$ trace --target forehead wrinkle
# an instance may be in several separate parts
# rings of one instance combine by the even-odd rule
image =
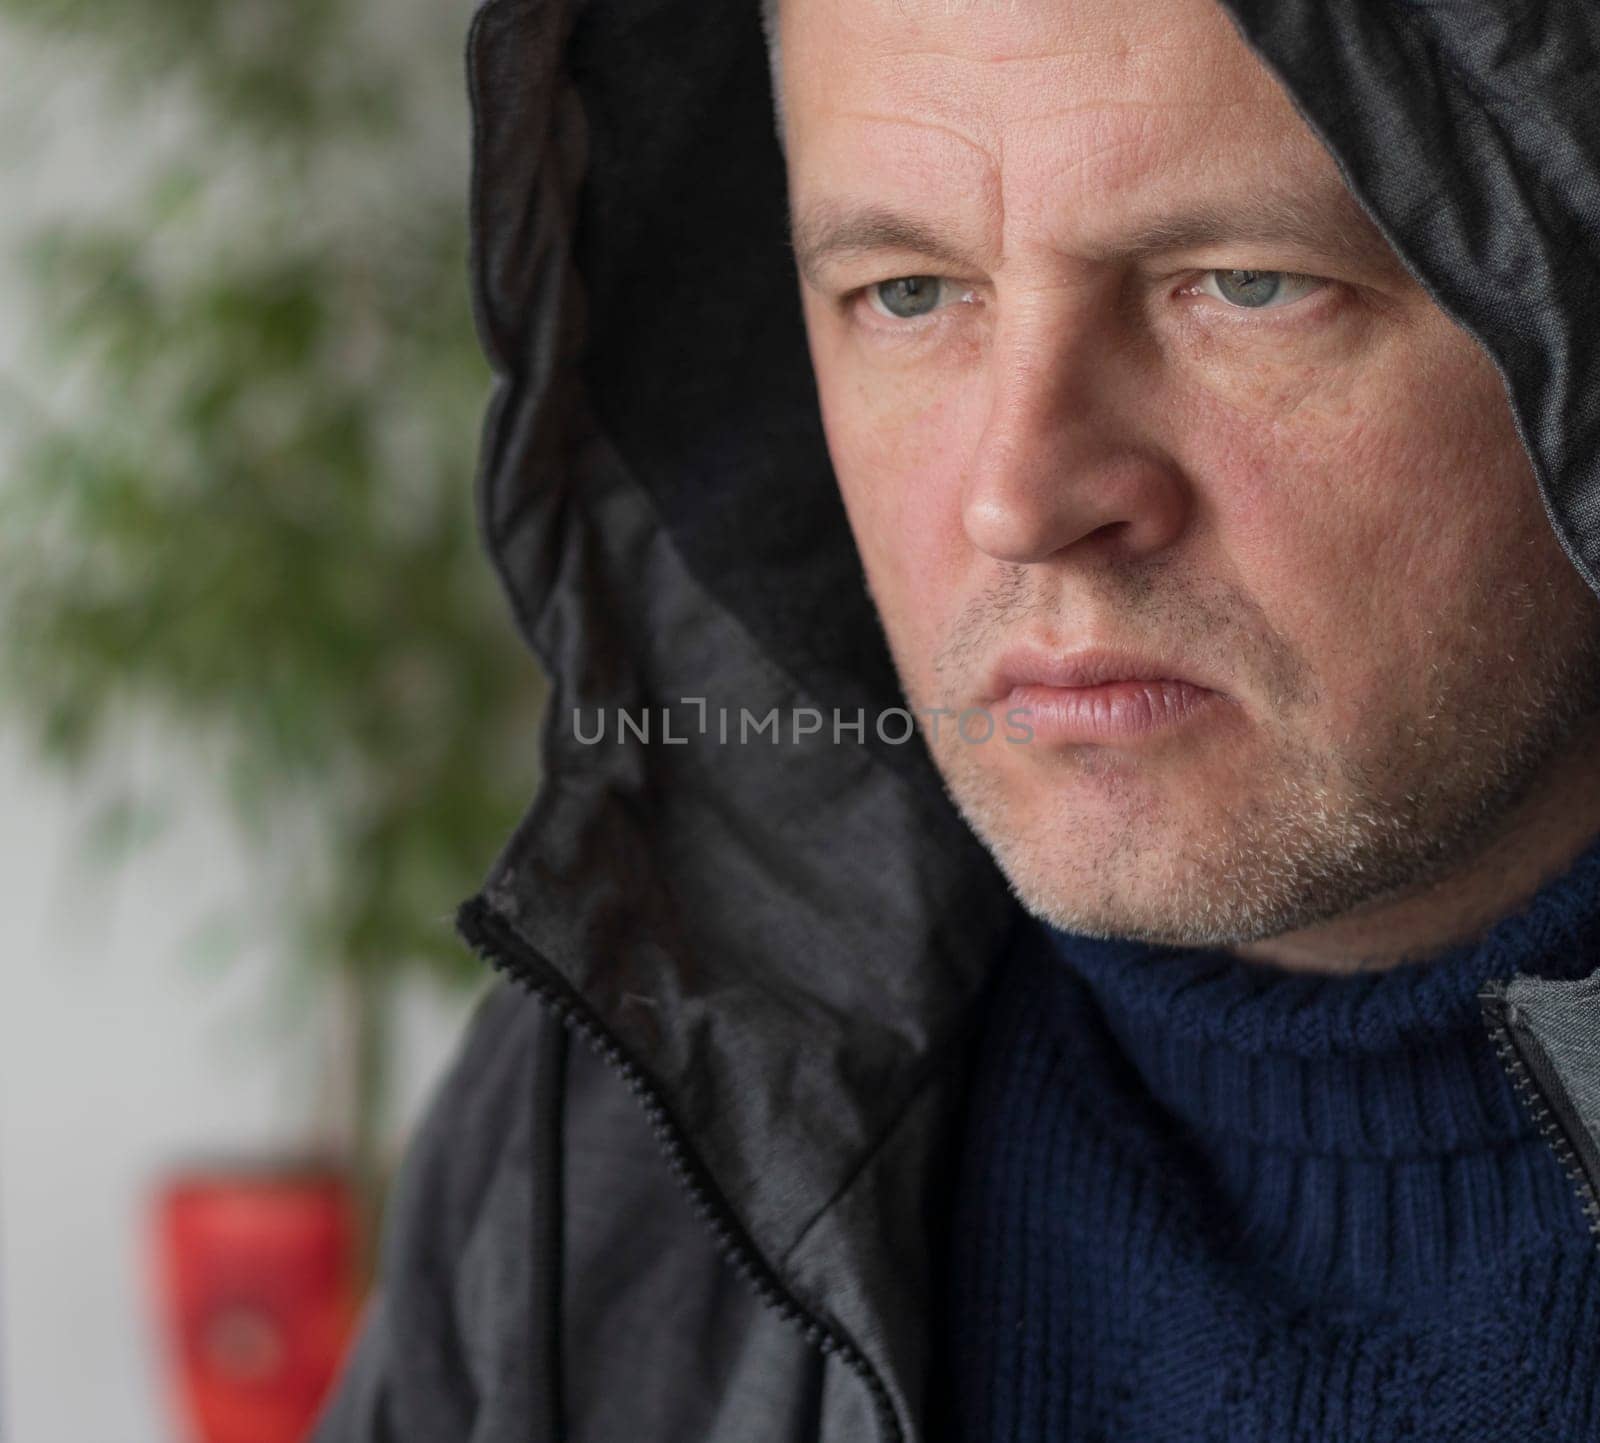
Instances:
[[[896,46],[882,48],[886,57],[894,59],[919,59],[1000,65],[1055,62],[1062,60],[1112,61],[1122,65],[1136,61],[1147,55],[1158,56],[1170,53],[1188,53],[1190,46],[1151,44],[1132,46],[1096,46],[1054,47],[1029,54],[998,55],[987,51],[964,52],[952,49],[907,49]]]
[[[1285,242],[1316,255],[1385,274],[1404,269],[1383,233],[1342,179],[1330,154],[1307,129],[1280,136],[1264,153],[1252,144],[1241,153],[1229,142],[1251,130],[1250,117],[1263,108],[1260,97],[1238,97],[1220,106],[1186,101],[1129,101],[1092,107],[1104,120],[1086,127],[1056,126],[1052,119],[1080,115],[1084,106],[1058,107],[1050,118],[1029,119],[1021,131],[1036,178],[1022,181],[1032,207],[1052,210],[1068,201],[1042,175],[1062,178],[1095,166],[1096,189],[1105,199],[1118,194],[1120,203],[1090,207],[1103,213],[1121,212],[1102,240],[1087,237],[1072,252],[1090,260],[1130,259],[1234,242]],[[1062,139],[1081,131],[1065,166],[1051,158]],[[1199,111],[1204,123],[1186,128],[1171,112]],[[1196,179],[1184,180],[1196,161],[1202,162]]]
[[[790,243],[801,277],[820,289],[822,267],[829,261],[881,250],[919,252],[958,267],[972,264],[976,257],[942,226],[939,217],[926,218],[884,202],[854,202],[847,196],[824,195],[807,201],[798,189],[790,196]],[[992,148],[960,129],[927,119],[855,110],[841,112],[830,120],[854,120],[896,131],[927,131],[952,139],[977,158],[981,179],[974,177],[987,227],[996,213],[1004,220],[999,177],[1003,169],[1003,149]]]
[[[906,115],[889,114],[863,110],[849,110],[834,113],[828,117],[829,121],[849,119],[863,121],[868,123],[933,131],[950,137],[977,153],[987,167],[992,171],[998,168],[998,157],[985,142],[944,121]]]
[[[1177,75],[1170,74],[1170,57],[1194,58],[1198,36],[1191,34],[1132,35],[1122,31],[1100,41],[1072,35],[1073,25],[1060,18],[1039,36],[1036,48],[1001,52],[994,44],[984,46],[982,34],[950,44],[896,44],[894,38],[859,32],[859,39],[870,53],[870,67],[878,76],[892,76],[901,69],[916,71],[925,67],[939,73],[940,87],[951,84],[943,72],[955,66],[955,84],[984,85],[989,69],[1013,71],[1017,66],[1038,72],[1013,79],[1008,72],[1003,85],[1086,87],[1092,103],[1115,101],[1133,89],[1154,87],[1153,99],[1164,99],[1176,85],[1184,89],[1210,91],[1222,56],[1212,56],[1210,65],[1184,65]],[[1223,68],[1240,73],[1248,89],[1258,92],[1273,86],[1270,76],[1220,16],[1216,17],[1231,43]]]
[[[1015,178],[1006,175],[1006,128],[968,103],[964,126],[947,113],[936,118],[868,109],[844,110],[827,118],[902,133],[937,136],[962,148],[982,171],[984,241],[975,249],[941,228],[942,215],[918,215],[914,190],[907,193],[903,211],[890,202],[853,205],[848,197],[822,197],[791,214],[791,240],[803,276],[815,282],[823,259],[880,250],[920,253],[956,268],[1004,262],[1007,212],[1018,209],[1038,216],[1067,202],[1052,182],[1092,167],[1113,166],[1120,178],[1122,217],[1114,220],[1099,206],[1106,230],[1054,249],[1100,263],[1231,243],[1288,243],[1310,254],[1388,275],[1405,269],[1382,234],[1335,172],[1312,174],[1303,194],[1285,188],[1283,176],[1302,177],[1316,162],[1297,144],[1286,144],[1259,167],[1261,174],[1222,191],[1171,197],[1159,211],[1138,204],[1138,194],[1170,168],[1171,123],[1154,124],[1160,115],[1198,111],[1237,130],[1228,116],[1261,108],[1260,96],[1234,97],[1220,104],[1142,96],[1085,100],[1010,119],[1019,153],[1028,160]],[[906,141],[905,160],[918,168],[950,165],[954,158],[919,157],[915,140]],[[1099,125],[1062,124],[1087,112],[1104,118]],[[1331,167],[1331,159],[1309,133],[1303,137]],[[1201,133],[1190,133],[1190,143],[1214,151]],[[1056,155],[1063,142],[1078,155]]]
[[[958,64],[953,74],[910,63],[919,55],[898,50],[884,55],[873,71],[878,94],[926,106],[945,117],[964,113],[984,125],[987,131],[999,131],[1003,124],[1031,124],[1090,111],[1113,112],[1127,108],[1162,111],[1215,113],[1263,105],[1260,93],[1222,100],[1187,83],[1175,88],[1171,76],[1145,74],[1158,70],[1165,57],[1141,50],[1132,54],[1103,55],[1096,52],[1064,52],[1037,57],[985,58],[977,74],[968,63]],[[989,66],[1029,65],[1028,74],[994,76]],[[950,123],[947,128],[975,144],[982,144]],[[885,121],[906,120],[903,115],[873,115]]]
[[[1091,111],[1110,114],[1130,110],[1152,113],[1179,112],[1197,112],[1214,120],[1226,112],[1260,109],[1260,101],[1253,97],[1243,97],[1219,102],[1203,98],[1187,99],[1171,96],[1133,96],[1119,94],[1106,97],[1089,98],[1064,105],[1054,105],[1034,111],[1023,111],[1014,115],[1012,123],[1019,126],[1038,126]]]

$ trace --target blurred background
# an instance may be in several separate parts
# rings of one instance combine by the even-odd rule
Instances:
[[[465,234],[468,128],[461,65],[467,0],[99,0],[0,0],[0,970],[0,1435],[9,1443],[292,1443],[327,1385],[369,1282],[375,1221],[402,1147],[486,979],[450,925],[534,794],[541,687],[477,544],[470,488],[488,376],[471,330]]]

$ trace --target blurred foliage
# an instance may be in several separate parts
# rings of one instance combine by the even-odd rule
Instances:
[[[45,754],[70,770],[84,767],[131,708],[148,712],[211,760],[244,832],[290,879],[270,903],[303,979],[358,997],[363,1108],[382,1100],[384,1006],[394,978],[410,968],[476,981],[481,971],[449,927],[454,903],[476,886],[533,793],[539,686],[475,537],[471,477],[488,375],[472,333],[465,262],[466,120],[459,73],[465,12],[444,5],[372,7],[347,0],[0,0],[0,21],[41,33],[80,72],[90,70],[130,123],[149,106],[180,110],[184,139],[141,174],[131,202],[31,237],[23,259],[48,350],[6,385],[16,458],[0,489],[0,705],[22,718]],[[110,798],[102,821],[109,834],[142,840],[152,832],[135,798]],[[110,172],[131,164],[111,139],[101,153]],[[289,827],[316,844],[282,856]]]

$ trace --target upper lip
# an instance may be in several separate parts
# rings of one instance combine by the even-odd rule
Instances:
[[[1095,686],[1128,680],[1169,680],[1202,686],[1177,663],[1117,649],[1093,648],[1062,653],[1034,646],[1017,646],[1003,652],[989,673],[986,694],[990,699],[1001,699],[1019,685],[1037,685],[1066,688]]]

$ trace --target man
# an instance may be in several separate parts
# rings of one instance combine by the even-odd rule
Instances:
[[[774,92],[748,5],[668,0],[562,7],[496,0],[474,27],[476,300],[499,376],[482,473],[483,533],[525,633],[555,677],[544,789],[457,925],[514,982],[492,995],[406,1166],[368,1327],[317,1436],[333,1440],[1580,1439],[1600,1436],[1600,1128],[1600,763],[1600,492],[1595,362],[1596,16],[1575,5],[1395,7],[1372,0],[788,0],[768,12]],[[784,151],[758,122],[776,97]]]

